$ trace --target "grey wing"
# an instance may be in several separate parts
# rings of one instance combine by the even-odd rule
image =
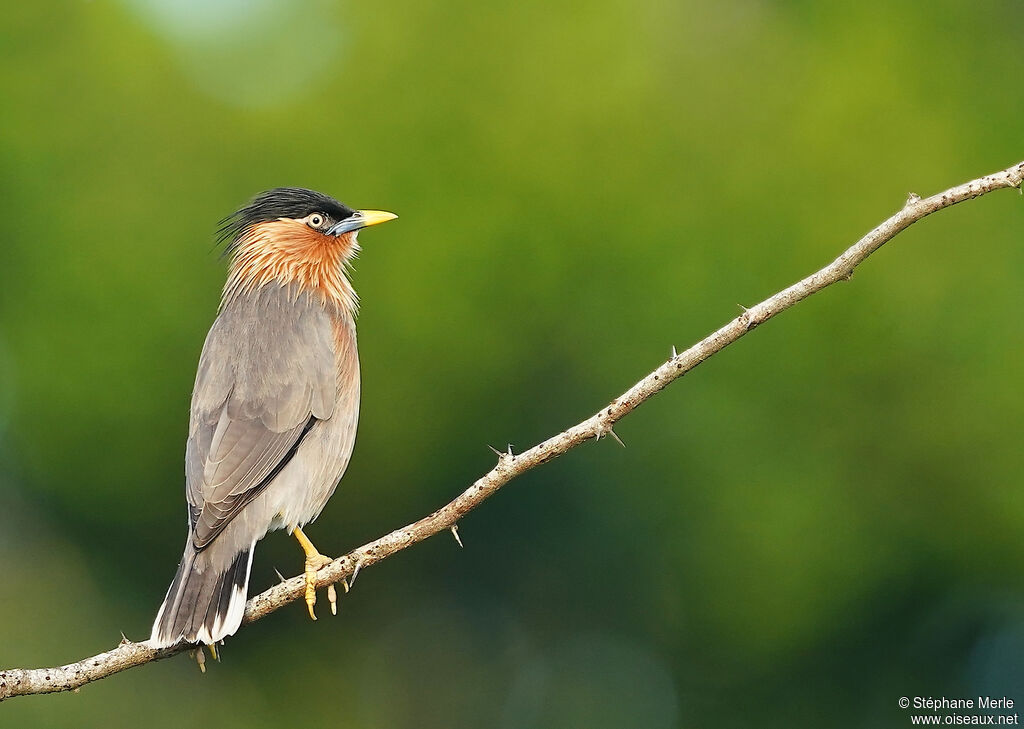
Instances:
[[[211,329],[202,353],[192,402],[190,431],[186,449],[186,488],[193,543],[198,551],[209,545],[246,504],[258,495],[287,463],[315,422],[331,417],[337,396],[337,379],[332,324],[321,306],[304,295],[294,298],[285,287],[267,286],[252,294],[239,296],[223,309]]]

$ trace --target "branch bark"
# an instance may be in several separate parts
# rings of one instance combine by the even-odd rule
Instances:
[[[592,416],[520,454],[501,453],[495,466],[449,503],[428,516],[358,548],[318,571],[318,587],[355,578],[359,571],[445,530],[454,530],[460,519],[514,478],[562,454],[588,440],[614,434],[612,426],[666,386],[764,322],[828,286],[851,277],[856,266],[907,227],[934,212],[999,189],[1021,187],[1024,180],[1024,161],[1004,170],[967,182],[922,200],[912,193],[903,208],[865,235],[830,264],[747,310],[683,352],[677,353]],[[114,649],[74,663],[52,668],[0,670],[0,701],[14,696],[67,691],[130,668],[195,648],[187,643],[156,651],[145,642],[134,643],[125,639]],[[304,580],[299,576],[284,581],[248,601],[243,624],[253,622],[304,595]]]

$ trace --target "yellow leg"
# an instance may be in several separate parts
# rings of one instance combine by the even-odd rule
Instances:
[[[320,553],[300,528],[296,527],[293,534],[306,554],[305,565],[305,600],[310,616],[313,620],[317,619],[314,610],[316,599],[316,574],[319,569],[331,562],[331,558],[325,556]],[[336,607],[335,600],[332,600],[332,613],[336,613]]]

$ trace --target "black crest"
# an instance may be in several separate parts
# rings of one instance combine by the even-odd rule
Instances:
[[[254,197],[247,205],[220,221],[218,232],[218,240],[223,243],[227,243],[230,248],[244,232],[254,225],[283,218],[301,219],[315,212],[324,213],[335,221],[340,221],[352,215],[356,211],[326,195],[309,189],[292,187],[282,187],[263,192]]]

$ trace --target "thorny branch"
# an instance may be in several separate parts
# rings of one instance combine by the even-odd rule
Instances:
[[[911,192],[903,208],[865,235],[830,264],[747,310],[685,351],[674,355],[591,417],[519,454],[499,453],[497,465],[449,503],[428,516],[365,545],[328,564],[318,572],[318,587],[354,578],[359,571],[444,530],[452,530],[457,539],[457,522],[516,476],[561,455],[587,440],[613,434],[612,426],[664,387],[772,317],[833,283],[850,279],[856,266],[906,227],[934,212],[999,189],[1021,187],[1024,176],[1024,161],[1007,169],[971,181],[924,199]],[[125,639],[112,650],[61,667],[0,670],[0,701],[13,696],[68,691],[124,670],[194,648],[186,644],[159,650],[151,648],[147,642],[134,643]],[[303,596],[304,582],[301,575],[282,582],[248,601],[243,624],[252,622]]]

